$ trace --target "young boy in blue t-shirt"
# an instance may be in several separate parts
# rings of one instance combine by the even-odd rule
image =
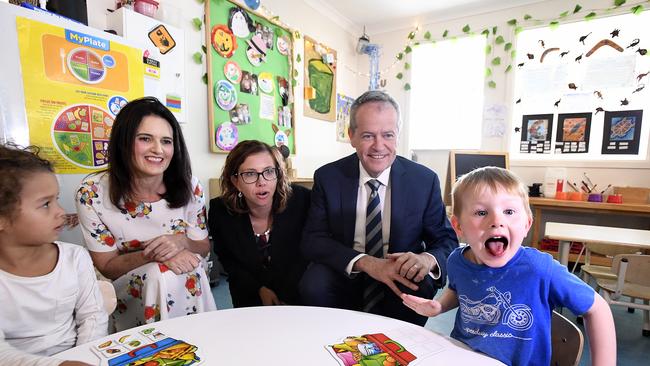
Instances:
[[[434,316],[459,306],[451,336],[465,343],[472,348],[510,365],[549,365],[551,356],[551,311],[557,307],[567,307],[575,314],[583,316],[590,343],[592,365],[616,365],[616,340],[613,320],[609,305],[590,287],[547,254],[533,248],[520,246],[533,222],[525,186],[513,173],[501,168],[484,167],[462,176],[453,189],[453,214],[451,222],[458,235],[469,245],[455,249],[448,258],[448,287],[438,301],[403,294],[404,303],[421,315]]]

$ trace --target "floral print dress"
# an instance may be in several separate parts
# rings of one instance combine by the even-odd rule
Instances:
[[[193,240],[205,239],[208,234],[206,222],[205,200],[202,187],[196,178],[192,177],[193,197],[185,207],[170,209],[166,200],[162,199],[156,202],[125,202],[123,210],[112,204],[109,197],[109,181],[107,172],[85,178],[77,192],[76,204],[82,230],[87,247],[92,252],[106,252],[117,251],[121,254],[142,250],[141,243],[164,234],[176,234],[183,233]],[[186,274],[176,275],[163,264],[155,262],[146,264],[123,275],[113,282],[117,296],[117,309],[111,316],[117,331],[160,320],[188,315],[194,313],[217,310],[206,273],[206,263],[204,259],[195,270]]]

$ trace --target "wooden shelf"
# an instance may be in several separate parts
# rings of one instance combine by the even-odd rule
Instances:
[[[602,256],[592,254],[591,259],[591,264],[596,265],[611,266],[613,259]],[[555,259],[559,260],[559,253],[556,251],[548,250],[544,250],[540,249],[540,251],[548,253],[552,255]],[[578,254],[570,253],[569,258],[569,262],[576,262]],[[585,263],[584,258],[584,252],[580,259],[579,263],[583,264]]]

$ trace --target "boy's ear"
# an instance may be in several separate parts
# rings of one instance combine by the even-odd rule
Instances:
[[[460,223],[458,218],[454,215],[452,215],[451,220],[451,224],[456,233],[456,234],[459,238],[462,237],[462,231]]]

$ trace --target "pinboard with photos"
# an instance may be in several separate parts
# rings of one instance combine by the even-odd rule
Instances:
[[[209,102],[209,117],[211,152],[226,153],[233,149],[240,141],[256,139],[277,146],[286,145],[292,154],[296,151],[293,95],[292,97],[293,37],[292,31],[256,12],[228,0],[212,0],[206,2],[206,36]]]

